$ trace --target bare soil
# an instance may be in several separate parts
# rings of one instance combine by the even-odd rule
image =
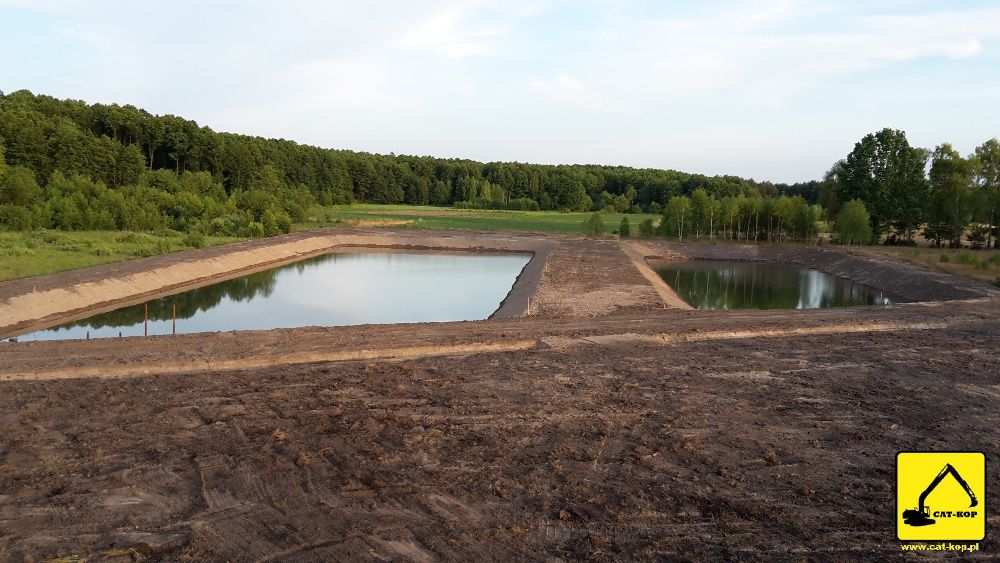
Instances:
[[[988,453],[988,481],[995,484],[999,467],[1000,304],[991,288],[955,279],[956,295],[886,307],[812,311],[696,311],[668,308],[617,242],[556,238],[529,317],[460,323],[320,328],[109,340],[0,344],[0,560],[33,561],[76,555],[89,561],[162,560],[169,561],[468,560],[828,560],[887,559],[901,556],[894,532],[894,457],[899,450],[980,450]],[[708,254],[694,247],[663,245],[659,255]],[[923,276],[926,270],[899,263],[892,276]],[[996,556],[996,540],[988,536],[981,555]],[[985,506],[998,506],[997,487],[990,486]],[[930,273],[926,286],[949,278]],[[805,253],[795,259],[825,260]],[[990,516],[991,535],[1000,519]]]

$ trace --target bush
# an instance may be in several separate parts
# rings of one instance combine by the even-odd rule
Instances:
[[[655,232],[655,228],[654,223],[652,219],[646,219],[639,224],[639,233],[642,238],[652,238]]]
[[[0,205],[0,229],[15,231],[26,231],[32,229],[33,218],[31,212],[25,207],[13,205]]]
[[[96,256],[111,256],[115,253],[113,250],[107,247],[99,247],[93,250],[93,254]]]
[[[979,264],[979,260],[977,256],[973,253],[969,251],[959,251],[955,256],[955,262],[961,264],[973,266],[977,266]]]
[[[950,262],[950,258],[946,253],[942,252],[939,259],[940,262],[945,263]]]
[[[155,243],[156,239],[152,236],[144,233],[127,232],[116,237],[116,242],[130,244],[150,244]]]
[[[14,257],[21,256],[30,256],[35,255],[33,251],[23,246],[0,246],[0,256]]]
[[[182,241],[184,245],[189,247],[196,248],[202,248],[206,245],[206,241],[205,236],[199,233],[190,233],[185,235]]]
[[[599,236],[603,234],[604,228],[603,221],[599,212],[594,212],[584,221],[584,232],[591,236]]]
[[[873,238],[869,214],[861,200],[854,199],[845,204],[838,215],[835,227],[838,234],[839,241],[843,244],[868,244]]]
[[[41,235],[44,241],[49,244],[53,244],[61,242],[65,237],[61,233],[54,231],[46,231]]]
[[[629,221],[627,217],[624,217],[621,222],[620,226],[618,230],[620,237],[624,238],[628,238],[631,234]]]

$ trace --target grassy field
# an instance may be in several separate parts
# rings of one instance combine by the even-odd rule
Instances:
[[[923,247],[905,247],[878,246],[865,248],[871,252],[889,254],[913,263],[965,277],[991,283],[1000,286],[1000,250],[990,250],[947,249]]]
[[[393,205],[366,205],[315,207],[310,210],[310,221],[296,226],[297,231],[327,226],[388,226],[439,229],[469,229],[474,230],[563,233],[583,233],[583,222],[591,213],[566,213],[551,211],[464,210],[440,207]],[[616,213],[602,214],[606,234],[617,230],[623,217],[628,217],[633,234],[637,232],[639,223],[648,218],[658,221],[659,215],[641,214],[628,215]]]
[[[100,231],[76,232],[36,231],[28,233],[0,233],[0,281],[167,253],[190,248],[231,243],[242,239],[218,237],[194,237],[171,231],[139,233]],[[364,205],[312,207],[308,221],[292,226],[297,231],[333,226],[386,227],[560,233],[583,233],[583,222],[591,213],[566,213],[551,211],[516,211],[468,210],[426,206]],[[872,246],[863,251],[890,254],[905,260],[958,275],[1000,285],[1000,251]],[[623,217],[628,217],[633,237],[638,235],[638,224],[646,219],[660,220],[658,215],[602,213],[605,234],[617,230]]]
[[[154,233],[140,233],[105,231],[70,232],[42,230],[41,231],[0,233],[0,281],[10,279],[68,270],[89,266],[160,254],[201,246],[220,245],[242,239],[218,237],[190,237],[174,231],[166,231]]]

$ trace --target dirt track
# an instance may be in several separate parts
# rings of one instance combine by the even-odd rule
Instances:
[[[837,560],[899,556],[893,528],[893,459],[901,449],[974,449],[988,452],[989,481],[996,484],[1000,387],[1000,306],[989,288],[956,280],[965,300],[828,311],[703,312],[668,309],[617,243],[557,239],[529,317],[465,323],[351,327],[100,341],[0,344],[0,404],[0,557],[15,561],[77,554],[95,561],[147,556],[157,560],[343,560],[678,559]],[[371,350],[362,360],[237,368],[284,355],[333,354]],[[167,370],[206,359],[233,364],[137,377],[46,379],[62,370],[94,375]],[[378,352],[406,347],[436,349],[443,355],[379,356]],[[671,245],[657,249],[663,253],[720,252],[709,247]],[[922,276],[916,267],[898,265],[894,275]],[[997,486],[989,487],[986,505],[998,507]],[[988,538],[982,553],[995,556],[996,542]]]

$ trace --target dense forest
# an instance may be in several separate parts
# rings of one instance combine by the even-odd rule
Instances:
[[[157,116],[131,106],[91,104],[19,91],[0,96],[0,145],[7,169],[0,199],[0,223],[7,228],[108,229],[144,230],[168,227],[184,231],[199,230],[207,234],[257,236],[287,231],[291,222],[303,219],[309,204],[399,203],[480,208],[587,210],[613,207],[619,211],[657,211],[674,195],[690,194],[700,188],[719,196],[750,194],[776,195],[786,189],[815,203],[819,191],[816,183],[786,186],[728,176],[710,177],[673,171],[612,166],[574,165],[559,166],[372,154],[300,145],[291,141],[221,133],[173,115]]]
[[[851,215],[843,224],[867,223],[871,233],[850,233],[850,238],[860,242],[885,233],[889,243],[911,244],[917,231],[941,244],[960,245],[964,236],[976,246],[994,245],[996,216],[1000,208],[1000,144],[993,138],[964,158],[946,143],[931,151],[909,146],[904,133],[890,128],[866,136],[820,180],[790,185],[726,176],[711,177],[668,170],[592,165],[546,165],[374,154],[312,147],[285,140],[221,133],[173,115],[156,116],[132,106],[91,104],[19,91],[0,95],[0,229],[125,230],[168,229],[210,235],[258,237],[288,232],[293,222],[303,221],[313,204],[398,203],[492,209],[646,212],[664,214],[656,229],[662,234],[758,240],[807,239],[815,235],[819,219],[838,220],[843,208]],[[639,225],[640,233],[651,234],[652,225]]]

